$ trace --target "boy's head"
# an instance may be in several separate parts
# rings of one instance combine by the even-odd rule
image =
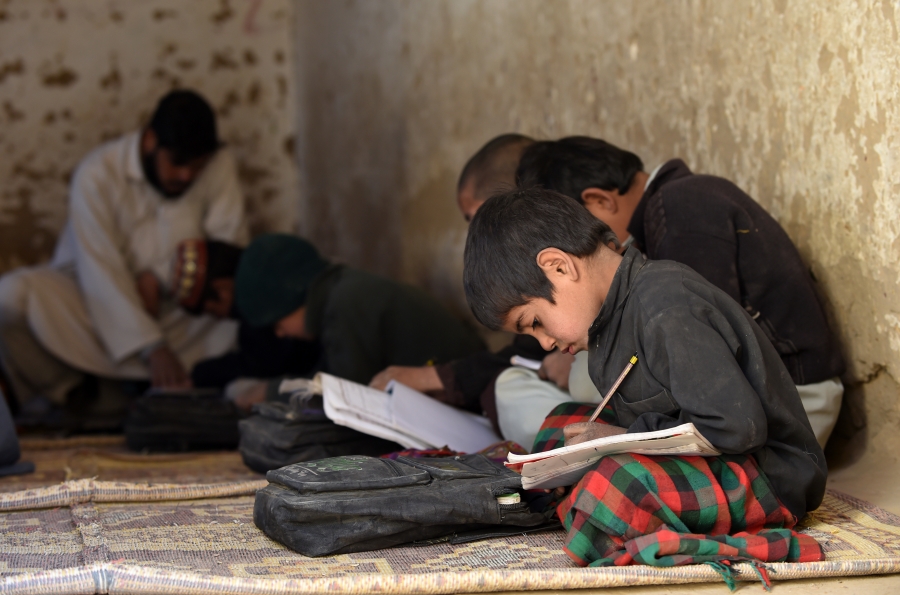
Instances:
[[[234,287],[234,278],[242,251],[240,247],[224,242],[197,238],[185,240],[180,243],[176,251],[172,291],[182,308],[192,315],[209,314],[218,318],[233,317]]]
[[[642,196],[646,179],[641,159],[633,153],[626,151],[600,139],[581,136],[563,138],[557,141],[544,141],[533,144],[524,152],[519,163],[516,175],[519,185],[525,187],[536,185],[559,192],[576,200],[596,217],[609,225],[623,242],[629,235],[627,230],[634,212]]]
[[[620,257],[609,246],[618,246],[616,236],[606,224],[595,218],[575,201],[558,193],[537,187],[508,192],[492,197],[482,205],[471,222],[464,255],[464,283],[467,300],[476,318],[488,328],[534,335],[546,349],[558,348],[572,353],[586,348],[587,330],[599,312]]]
[[[200,175],[221,145],[217,132],[215,115],[209,103],[197,93],[189,90],[173,90],[161,99],[141,137],[141,155],[143,167],[148,180],[165,198],[176,199],[183,195]]]
[[[256,327],[274,326],[278,336],[304,338],[304,314],[308,291],[313,281],[329,265],[310,243],[298,237],[285,234],[266,234],[255,239],[244,251],[239,262],[235,279],[235,294],[238,311],[243,319],[249,324]]]
[[[513,189],[516,185],[516,171],[523,152],[536,141],[518,133],[506,133],[491,139],[468,160],[460,174],[457,186],[457,205],[468,223],[486,199],[500,192]]]

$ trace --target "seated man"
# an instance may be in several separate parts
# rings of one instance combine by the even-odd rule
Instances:
[[[761,206],[730,181],[713,176],[693,174],[680,159],[669,160],[647,175],[639,157],[600,140],[586,137],[570,137],[559,140],[535,143],[522,156],[517,175],[521,186],[537,185],[560,192],[580,202],[592,215],[608,224],[623,244],[633,244],[650,258],[672,260],[688,265],[735,300],[751,315],[780,355],[794,382],[820,445],[825,444],[836,422],[844,389],[838,376],[845,370],[842,356],[815,290],[815,282],[787,234]]]
[[[484,412],[490,417],[497,431],[506,438],[519,442],[523,434],[510,428],[518,425],[500,417],[495,394],[495,381],[499,374],[510,368],[510,358],[515,355],[535,360],[543,360],[552,365],[554,358],[548,356],[532,338],[518,335],[511,345],[495,353],[483,351],[464,358],[431,366],[412,367],[392,366],[379,373],[372,381],[372,387],[383,389],[391,379],[395,379],[422,392],[426,392],[448,404],[478,413]],[[491,139],[467,161],[459,177],[457,187],[457,206],[468,223],[487,198],[498,191],[512,189],[515,185],[515,174],[522,152],[535,141],[520,134],[508,133]],[[534,432],[523,446],[529,447],[540,424],[551,407],[547,407],[534,424]],[[534,374],[520,368],[527,375]],[[571,357],[563,355],[561,359],[565,360]]]
[[[467,299],[477,319],[490,328],[530,334],[547,350],[588,351],[590,377],[601,392],[608,391],[634,353],[639,361],[616,390],[608,413],[611,424],[585,423],[567,429],[566,440],[667,429],[689,422],[722,454],[718,457],[617,455],[605,456],[576,485],[556,509],[568,532],[565,550],[580,565],[620,565],[635,562],[668,565],[690,561],[718,561],[753,557],[767,561],[824,559],[821,549],[812,539],[789,531],[801,517],[821,504],[828,468],[784,362],[759,324],[729,295],[686,266],[675,262],[645,260],[633,246],[620,255],[614,231],[570,198],[545,189],[533,188],[494,196],[481,207],[472,221],[465,251],[464,282]]]
[[[483,350],[483,344],[473,329],[451,315],[435,301],[419,289],[342,265],[331,264],[321,258],[313,245],[297,237],[281,234],[268,234],[255,239],[241,256],[235,280],[235,298],[240,317],[254,327],[273,327],[277,336],[320,341],[323,349],[322,371],[360,383],[368,383],[376,373],[390,365],[415,366],[449,361]]]
[[[219,319],[233,319],[239,322],[237,349],[220,356],[198,362],[190,372],[193,387],[223,388],[235,379],[265,379],[284,375],[306,376],[314,373],[320,360],[321,348],[316,342],[276,337],[272,327],[254,328],[241,320],[234,304],[234,278],[243,249],[235,245],[213,240],[189,239],[178,245],[172,291],[183,310],[194,316],[209,315]]]
[[[243,197],[239,188],[234,160],[217,137],[215,117],[207,101],[191,91],[172,91],[160,101],[147,128],[101,145],[78,165],[71,184],[68,221],[49,265],[15,270],[0,278],[0,362],[23,410],[36,396],[59,406],[87,372],[101,378],[149,380],[158,387],[181,387],[190,384],[186,370],[199,360],[226,352],[234,344],[236,324],[208,317],[194,318],[182,311],[164,289],[170,286],[171,264],[177,244],[186,238],[209,237],[242,245],[247,239]]]

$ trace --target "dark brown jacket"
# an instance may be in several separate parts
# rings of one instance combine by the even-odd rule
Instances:
[[[763,208],[732,182],[719,177],[693,174],[681,160],[675,159],[664,164],[646,190],[631,220],[629,231],[635,238],[635,245],[652,260],[673,260],[688,265],[743,306],[776,348],[795,384],[800,385],[820,382],[840,375],[845,369],[840,351],[814,287],[814,280],[787,234]]]

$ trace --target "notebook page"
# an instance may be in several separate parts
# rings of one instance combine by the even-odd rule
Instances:
[[[522,469],[522,475],[533,476],[541,475],[556,469],[560,469],[605,455],[627,452],[650,455],[693,454],[714,456],[720,454],[717,450],[710,448],[698,441],[694,433],[686,433],[678,435],[647,440],[602,444],[586,449],[566,453],[562,453],[558,456],[525,463]]]
[[[397,382],[391,382],[387,387],[393,398],[392,410],[396,427],[405,433],[415,436],[437,448],[447,445],[454,450],[469,453],[476,452],[501,440],[495,432],[487,418],[449,406]]]
[[[596,456],[588,459],[548,470],[542,473],[535,473],[534,469],[527,468],[538,463],[526,463],[522,471],[523,475],[522,481],[524,489],[551,489],[556,487],[567,486],[574,484],[599,462],[602,456]],[[659,455],[666,454],[687,456],[686,455],[712,456],[720,453],[710,453],[702,446],[695,444],[667,448],[653,449],[652,452],[639,450],[629,452],[637,452],[641,454]]]
[[[340,411],[351,412],[360,417],[390,427],[394,427],[390,395],[382,391],[326,374],[321,374],[323,393],[326,403],[330,402],[332,407]]]
[[[326,374],[318,374],[317,379],[321,382],[325,415],[336,424],[352,428],[363,433],[396,442],[406,448],[427,449],[428,444],[395,428],[390,416],[390,396],[383,392]]]
[[[710,449],[714,450],[713,446],[696,429],[692,423],[687,423],[668,429],[648,432],[614,435],[556,449],[549,451],[524,455],[510,454],[508,458],[510,463],[524,463],[553,458],[609,445],[654,440],[682,435],[690,435],[690,441],[702,444]],[[624,449],[620,452],[629,451],[633,449]]]

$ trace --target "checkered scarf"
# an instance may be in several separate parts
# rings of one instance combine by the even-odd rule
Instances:
[[[736,561],[755,562],[764,583],[768,583],[764,568],[759,562],[803,562],[824,560],[824,554],[814,538],[792,531],[797,521],[779,500],[752,455],[724,455],[708,458],[693,456],[646,456],[635,454],[619,454],[605,457],[574,486],[557,506],[557,513],[568,532],[564,550],[575,562],[583,566],[600,566],[638,564],[673,566],[694,563],[710,563],[729,582],[730,564]],[[562,428],[570,423],[586,421],[595,406],[566,402],[554,409],[546,419],[537,436],[533,453],[563,446]],[[602,423],[615,422],[615,414],[607,407],[598,419]]]

